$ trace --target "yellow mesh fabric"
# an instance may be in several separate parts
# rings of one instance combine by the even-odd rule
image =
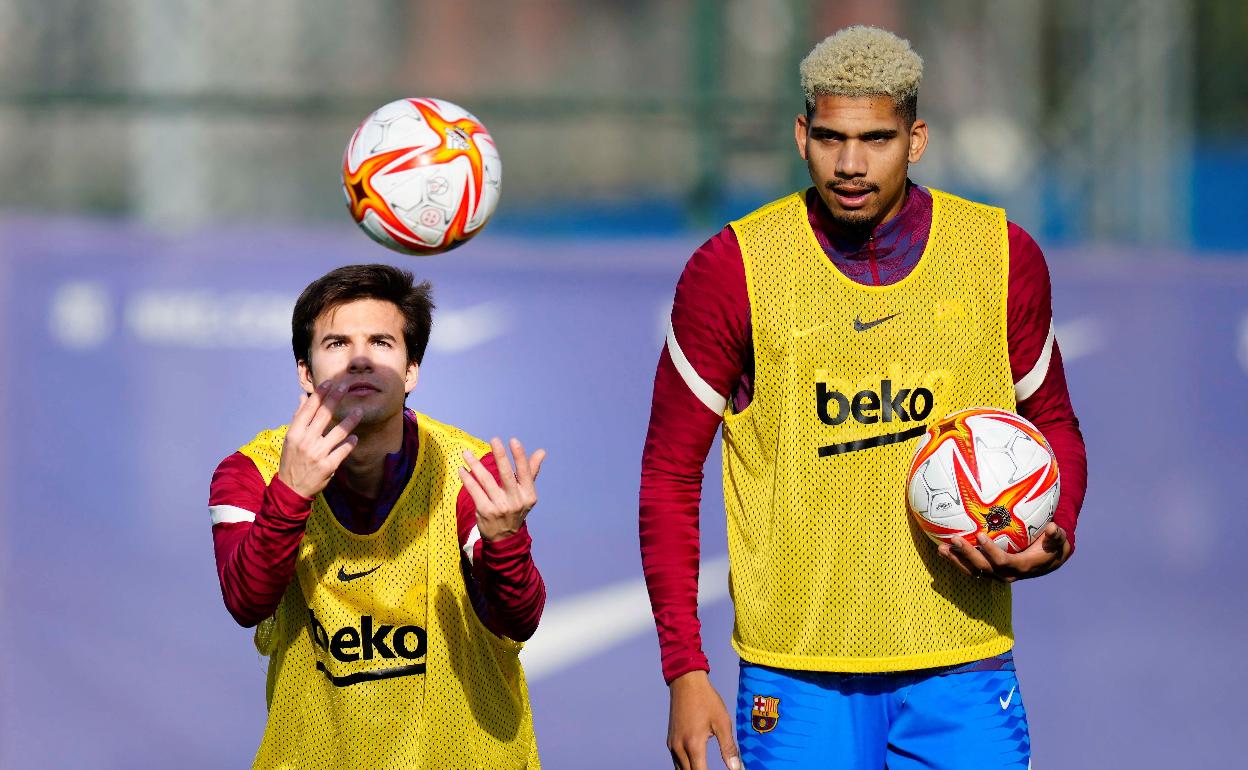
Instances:
[[[826,257],[810,229],[802,195],[789,196],[733,223],[745,262],[756,351],[753,402],[740,414],[725,414],[723,433],[724,484],[735,611],[734,646],[744,660],[783,668],[852,672],[898,671],[964,662],[997,654],[1012,647],[1009,587],[994,581],[969,579],[937,556],[935,546],[912,524],[905,506],[905,475],[919,432],[945,414],[969,406],[1015,407],[1005,334],[1008,247],[1004,212],[933,190],[933,224],[926,251],[916,269],[897,285],[865,287],[845,278]]]
[[[492,635],[478,620],[465,586],[456,531],[455,502],[462,484],[456,473],[464,448],[481,455],[489,446],[457,429],[418,415],[419,453],[411,480],[380,530],[372,535],[351,534],[338,523],[321,495],[316,498],[298,554],[296,576],[274,616],[257,627],[256,647],[270,658],[267,691],[269,719],[254,765],[255,769],[342,770],[539,768],[526,683],[518,659],[521,644]],[[267,484],[277,472],[285,427],[261,433],[241,451],[255,461]]]

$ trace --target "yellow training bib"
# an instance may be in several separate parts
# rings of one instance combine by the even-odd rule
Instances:
[[[906,471],[919,434],[945,414],[968,406],[1016,407],[1006,341],[1007,230],[1004,212],[933,190],[933,220],[926,251],[912,273],[893,286],[862,286],[843,275],[824,253],[809,226],[802,194],[790,195],[733,223],[744,259],[752,317],[755,372],[753,402],[740,414],[725,414],[723,432],[724,485],[735,613],[733,646],[746,661],[791,669],[852,672],[900,671],[966,662],[1002,653],[1012,646],[1010,591],[1003,583],[968,578],[937,555],[936,548],[911,522],[905,506]]]
[[[316,498],[297,557],[296,575],[275,614],[256,629],[256,647],[270,658],[267,685],[269,719],[254,765],[255,770],[412,770],[539,768],[526,684],[518,659],[520,644],[494,635],[479,622],[465,584],[456,530],[455,503],[462,484],[456,472],[465,448],[480,456],[489,446],[457,429],[418,414],[419,450],[410,481],[379,531],[359,536],[341,527],[321,495]],[[254,461],[267,484],[277,472],[286,428],[264,432],[240,450]]]

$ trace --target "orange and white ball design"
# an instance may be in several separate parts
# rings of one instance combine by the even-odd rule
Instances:
[[[940,543],[960,537],[974,544],[980,531],[1008,552],[1022,552],[1052,518],[1057,504],[1060,484],[1057,462],[1049,444],[1034,425],[1013,412],[987,408],[972,408],[953,413],[936,423],[920,439],[908,473],[907,504],[918,525],[931,538]]]
[[[492,137],[476,117],[449,101],[427,98],[410,98],[388,103],[368,116],[354,132],[345,150],[342,171],[344,195],[352,217],[373,240],[404,254],[427,255],[449,251],[470,239],[483,228],[497,207],[501,186],[501,161]]]

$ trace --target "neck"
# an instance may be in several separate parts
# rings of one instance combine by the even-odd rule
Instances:
[[[338,473],[342,482],[357,494],[370,498],[376,498],[380,493],[384,477],[386,456],[401,450],[403,438],[404,415],[401,411],[378,425],[358,425],[354,433],[359,439],[358,443],[341,465]]]

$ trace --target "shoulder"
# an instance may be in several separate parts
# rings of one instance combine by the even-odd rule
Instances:
[[[280,453],[289,425],[281,425],[276,427],[260,431],[256,436],[241,447],[239,451],[248,455],[274,448]]]
[[[722,229],[695,250],[684,267],[676,289],[678,304],[692,303],[696,305],[718,296],[735,294],[744,287],[745,277],[741,251],[735,232],[730,225]]]
[[[240,512],[253,515],[258,512],[267,486],[259,469],[252,459],[240,452],[235,452],[220,462],[214,472],[210,483],[209,504],[214,523],[226,523],[245,519],[239,518]]]
[[[744,216],[730,223],[729,227],[735,229],[748,226],[761,220],[774,216],[789,216],[797,210],[805,211],[804,199],[805,195],[804,191],[797,191],[765,204]]]
[[[933,187],[923,187],[931,198],[933,204],[947,208],[951,207],[993,214],[1000,217],[1004,220],[1005,209],[999,206],[973,200]]]
[[[734,262],[740,263],[741,257],[741,252],[736,233],[731,225],[725,225],[722,229],[708,239],[695,250],[686,264],[686,273],[692,268],[696,270],[703,270],[726,266]]]
[[[448,423],[437,420],[425,414],[411,410],[407,410],[404,417],[417,427],[422,442],[430,441],[449,450],[454,449],[468,449],[478,455],[490,448],[488,442],[460,428]]]
[[[263,477],[267,480],[276,474],[281,458],[284,441],[288,426],[284,425],[278,427],[262,431],[254,438],[239,449],[239,453],[251,459]]]
[[[1019,265],[1028,267],[1045,266],[1045,257],[1040,247],[1034,239],[1023,227],[1012,221],[1007,221],[1007,232],[1011,262],[1012,266]]]
[[[1011,304],[1023,300],[1032,294],[1047,295],[1050,290],[1050,277],[1046,259],[1040,247],[1028,232],[1012,221],[1007,223],[1007,228],[1009,251],[1009,279]]]

